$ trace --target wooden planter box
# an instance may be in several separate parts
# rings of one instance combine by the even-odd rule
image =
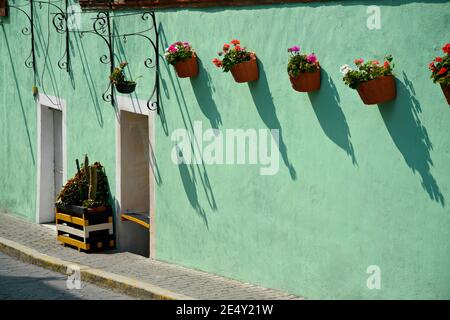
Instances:
[[[113,249],[115,246],[112,210],[109,206],[93,210],[78,206],[68,206],[56,210],[57,240],[64,245],[77,248],[80,251],[90,252],[99,251],[107,249]]]

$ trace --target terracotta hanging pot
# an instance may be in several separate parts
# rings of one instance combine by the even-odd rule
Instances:
[[[234,78],[237,83],[242,83],[251,82],[255,81],[259,79],[259,71],[257,62],[256,58],[252,58],[252,59],[248,61],[242,62],[234,66],[231,70],[231,72]]]
[[[448,104],[450,105],[450,85],[446,85],[446,86],[442,84],[441,83],[441,87],[443,91],[446,98]]]
[[[294,78],[295,77],[290,76],[290,79],[293,89],[299,92],[311,92],[319,90],[321,85],[321,73],[320,68],[313,72],[302,72]]]
[[[391,75],[387,76],[383,76],[360,84],[358,85],[357,90],[361,98],[366,105],[380,104],[391,100],[395,99],[396,95],[396,89],[395,78]]]
[[[193,56],[190,58],[183,60],[180,61],[175,64],[174,67],[179,78],[189,78],[197,76],[199,72],[197,57],[194,53]]]

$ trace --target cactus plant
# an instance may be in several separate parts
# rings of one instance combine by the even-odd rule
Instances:
[[[89,196],[88,200],[95,201],[97,190],[97,168],[94,166],[89,166]]]
[[[84,164],[84,172],[87,173],[88,171],[89,164],[89,160],[87,154],[85,155]]]
[[[95,162],[93,165],[89,165],[89,160],[86,154],[83,167],[80,169],[79,161],[76,159],[77,168],[77,172],[73,178],[68,181],[61,191],[57,198],[56,205],[58,207],[62,207],[66,205],[73,205],[82,206],[88,208],[93,208],[105,206],[107,205],[110,197],[109,192],[109,187],[107,178],[102,166],[99,162]]]

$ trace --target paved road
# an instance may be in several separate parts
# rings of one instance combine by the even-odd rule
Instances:
[[[67,276],[32,265],[21,262],[0,252],[0,300],[18,299],[53,300],[127,300],[132,298],[93,285],[88,283],[82,282],[81,289],[76,289],[68,290],[66,284]]]
[[[0,237],[13,241],[47,255],[67,261],[131,278],[180,294],[197,299],[204,300],[204,299],[213,300],[221,299],[226,300],[272,300],[303,299],[284,292],[265,288],[251,284],[229,279],[216,275],[186,268],[172,264],[143,257],[129,252],[107,251],[91,254],[85,253],[66,247],[61,246],[55,239],[57,233],[47,227],[26,221],[8,214],[0,213]]]

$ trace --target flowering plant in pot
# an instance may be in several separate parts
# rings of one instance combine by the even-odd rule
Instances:
[[[393,58],[391,55],[387,55],[383,64],[376,60],[371,60],[366,62],[362,59],[356,59],[354,62],[357,68],[355,71],[350,66],[346,65],[341,66],[340,71],[344,75],[343,80],[350,88],[357,90],[361,98],[366,105],[379,104],[395,99],[396,95],[396,88],[395,79],[392,73],[394,66],[392,63]]]
[[[447,101],[450,106],[450,43],[447,43],[442,49],[445,54],[443,57],[437,57],[429,64],[429,68],[432,72],[431,77],[434,83],[439,83],[443,91]]]
[[[84,163],[81,167],[78,158],[76,161],[77,171],[74,177],[68,180],[58,195],[55,205],[60,211],[68,214],[77,213],[88,212],[92,213],[97,212],[103,212],[107,210],[110,197],[108,180],[102,165],[98,162],[96,162],[92,165],[89,164],[89,160],[86,154],[84,161]]]
[[[179,42],[174,43],[167,48],[165,54],[165,58],[169,64],[173,65],[177,73],[178,77],[183,78],[188,78],[197,76],[199,71],[198,65],[197,56],[190,43],[186,42]]]
[[[300,54],[300,46],[294,46],[288,49],[290,55],[287,69],[293,89],[300,92],[310,92],[320,90],[321,80],[320,65],[314,53],[309,54]]]
[[[256,54],[252,51],[248,51],[245,47],[240,47],[240,40],[232,40],[231,44],[225,43],[222,50],[219,54],[219,56],[223,56],[222,60],[217,58],[212,61],[218,68],[222,68],[224,72],[231,72],[236,82],[241,83],[256,81],[259,77],[259,71],[256,58]]]
[[[120,66],[115,68],[113,72],[110,76],[110,81],[115,85],[118,92],[125,94],[129,94],[135,91],[136,86],[136,82],[131,80],[131,81],[126,80],[125,77],[124,69],[128,64],[127,62],[123,62],[118,65]]]

